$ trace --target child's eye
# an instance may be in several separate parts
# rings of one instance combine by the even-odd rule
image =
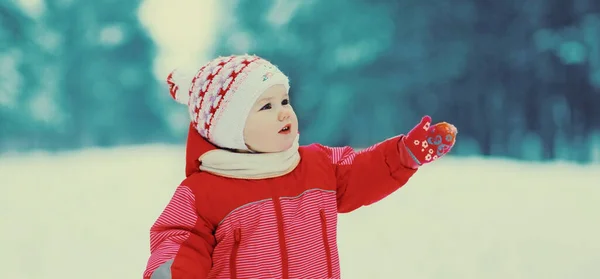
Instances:
[[[289,100],[288,99],[284,99],[282,102],[282,105],[288,105],[289,104]]]
[[[269,109],[273,108],[271,107],[271,103],[269,103],[265,104],[263,107],[261,107],[260,111],[268,109]]]

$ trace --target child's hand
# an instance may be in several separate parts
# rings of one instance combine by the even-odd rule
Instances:
[[[419,124],[414,127],[403,139],[402,144],[409,151],[408,154],[414,161],[417,164],[409,167],[417,167],[435,161],[449,152],[454,145],[457,132],[457,128],[447,122],[442,122],[431,126],[431,116],[424,116]]]

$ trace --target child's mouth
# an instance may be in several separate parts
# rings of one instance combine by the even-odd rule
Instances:
[[[282,134],[289,134],[291,131],[291,124],[288,124],[286,125],[277,133]]]

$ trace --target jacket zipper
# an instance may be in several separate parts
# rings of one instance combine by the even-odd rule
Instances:
[[[320,212],[321,221],[322,229],[323,242],[326,255],[327,270],[328,274],[328,278],[332,278],[333,276],[331,254],[327,231],[327,224],[326,217],[324,209],[321,209]]]
[[[281,208],[281,205],[279,197],[274,197],[273,199],[276,216],[277,220],[279,240],[281,256],[282,270],[282,279],[289,279],[288,260],[288,256],[286,247],[284,231],[283,216]]]
[[[230,274],[232,279],[237,279],[237,268],[236,266],[237,258],[239,247],[241,240],[241,230],[242,229],[238,228],[234,230],[234,243],[230,259]]]

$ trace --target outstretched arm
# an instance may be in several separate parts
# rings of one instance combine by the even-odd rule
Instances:
[[[447,153],[453,147],[457,131],[455,127],[444,122],[431,126],[431,120],[430,116],[425,116],[418,125],[413,128],[406,136],[402,135],[388,139],[359,152],[355,152],[351,147],[329,147],[318,145],[330,158],[334,168],[337,181],[337,192],[338,212],[343,213],[352,211],[360,207],[372,204],[386,197],[407,183],[421,165],[433,162]]]
[[[403,136],[398,136],[382,142],[356,153],[352,147],[332,147],[320,146],[325,153],[327,153],[334,167],[337,180],[337,190],[338,212],[343,213],[350,212],[360,207],[372,204],[386,197],[407,183],[409,179],[418,169],[407,167],[406,159],[408,154],[398,146]]]

